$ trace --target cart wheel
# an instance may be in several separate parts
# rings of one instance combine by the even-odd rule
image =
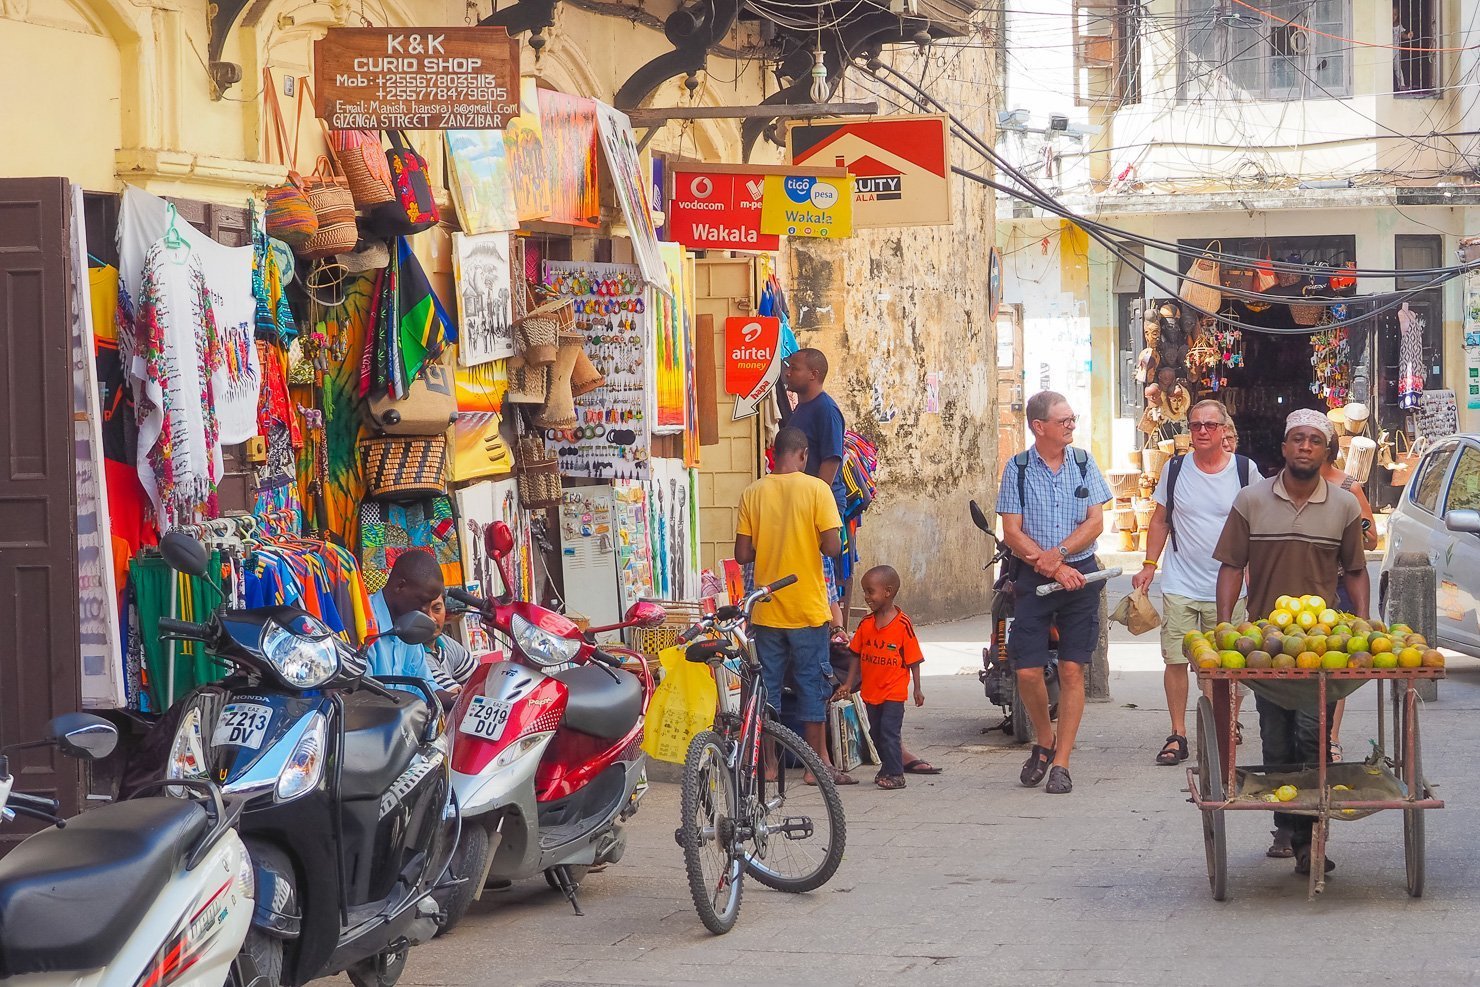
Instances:
[[[1224,800],[1226,796],[1221,775],[1221,759],[1212,704],[1206,697],[1201,697],[1197,707],[1197,721],[1199,796],[1204,802]],[[1203,809],[1202,813],[1208,876],[1212,897],[1219,902],[1225,900],[1227,888],[1227,859],[1224,810]]]
[[[1422,897],[1425,880],[1425,811],[1418,809],[1405,809],[1404,814],[1404,839],[1407,888],[1411,897]],[[1417,712],[1417,691],[1408,690],[1404,702],[1404,734],[1400,736],[1396,745],[1401,748],[1405,745],[1407,731],[1411,729],[1413,746],[1411,762],[1405,760],[1402,771],[1402,777],[1410,798],[1422,797],[1424,788],[1421,764],[1420,736]]]

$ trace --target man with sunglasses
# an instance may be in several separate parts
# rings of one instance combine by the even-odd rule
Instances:
[[[1204,399],[1188,412],[1191,453],[1172,461],[1162,473],[1154,494],[1155,508],[1147,535],[1144,565],[1131,581],[1135,589],[1148,590],[1159,569],[1163,572],[1162,591],[1163,615],[1161,645],[1164,664],[1164,688],[1170,711],[1171,731],[1154,763],[1172,767],[1189,757],[1185,714],[1189,691],[1189,663],[1183,648],[1184,635],[1193,631],[1210,631],[1217,623],[1216,587],[1221,565],[1212,554],[1238,492],[1259,476],[1247,459],[1228,452],[1225,442],[1232,422],[1223,403]],[[1231,620],[1237,625],[1247,618],[1242,598],[1235,605]]]
[[[1086,583],[1085,576],[1100,569],[1093,549],[1104,527],[1101,506],[1112,498],[1107,484],[1088,452],[1071,446],[1077,418],[1063,394],[1043,390],[1030,398],[1025,409],[1035,443],[1005,465],[996,505],[1006,541],[1015,558],[1015,616],[1007,646],[1017,679],[1017,686],[1036,733],[1035,745],[1020,774],[1020,782],[1032,788],[1048,777],[1047,793],[1066,794],[1073,790],[1068,764],[1085,703],[1084,673],[1098,644],[1101,583]],[[1051,719],[1045,670],[1051,653],[1050,630],[1056,625],[1058,632],[1059,715],[1057,736]],[[1064,589],[1046,596],[1037,596],[1037,587],[1055,581]]]

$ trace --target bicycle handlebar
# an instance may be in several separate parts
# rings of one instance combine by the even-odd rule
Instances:
[[[677,643],[686,644],[698,638],[703,632],[713,629],[719,624],[727,624],[743,619],[748,622],[757,603],[770,600],[775,593],[796,583],[798,578],[795,574],[790,574],[752,591],[739,606],[726,606],[720,608],[712,614],[704,615],[693,625],[680,634]]]

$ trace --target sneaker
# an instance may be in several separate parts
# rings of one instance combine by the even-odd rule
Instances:
[[[1048,773],[1048,780],[1044,790],[1050,794],[1069,794],[1072,790],[1072,782],[1068,769],[1060,766],[1053,766]]]

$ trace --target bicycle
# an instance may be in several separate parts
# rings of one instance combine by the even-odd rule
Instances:
[[[687,750],[681,792],[681,824],[674,836],[683,848],[689,887],[700,920],[713,934],[725,934],[736,925],[746,874],[770,888],[789,893],[810,892],[824,885],[835,873],[844,852],[846,831],[842,802],[828,767],[806,741],[777,720],[768,698],[750,630],[753,607],[797,580],[793,575],[754,590],[739,606],[726,606],[702,618],[681,636],[687,660],[709,664],[715,671],[720,700],[714,728],[697,733]],[[731,694],[738,677],[738,697]]]

